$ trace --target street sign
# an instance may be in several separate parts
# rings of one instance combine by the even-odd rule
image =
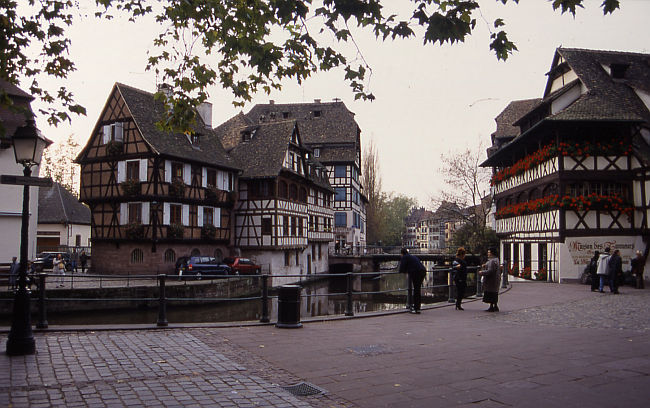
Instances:
[[[0,184],[23,185],[35,186],[44,187],[50,187],[53,183],[51,178],[31,177],[20,176],[8,175],[0,175]]]

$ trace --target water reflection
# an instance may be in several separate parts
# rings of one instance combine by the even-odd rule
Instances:
[[[353,310],[355,314],[369,312],[404,309],[406,302],[406,275],[385,272],[377,275],[356,276],[353,280]],[[235,300],[214,304],[198,304],[194,306],[182,306],[169,302],[167,308],[167,319],[169,323],[199,323],[245,321],[259,321],[261,312],[261,300],[257,299]],[[302,287],[301,306],[301,317],[344,315],[347,302],[347,278],[344,276],[299,282]],[[48,314],[49,325],[126,324],[154,324],[158,318],[158,308],[127,310],[83,312],[55,313]],[[447,271],[432,268],[427,276],[423,290],[422,303],[429,304],[446,300],[449,294]],[[272,322],[277,321],[277,298],[270,301],[269,313]],[[468,290],[475,285],[470,280]]]

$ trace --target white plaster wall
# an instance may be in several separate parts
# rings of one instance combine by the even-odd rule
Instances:
[[[0,184],[0,232],[0,263],[11,262],[11,258],[15,256],[19,258],[20,252],[21,217],[22,213],[23,191],[23,186]],[[30,202],[29,211],[30,215],[29,226],[28,256],[29,260],[35,258],[38,197],[38,187],[30,187]],[[23,175],[23,166],[16,163],[13,148],[11,147],[7,149],[0,149],[0,174],[5,175]],[[39,166],[32,167],[32,176],[39,176]]]
[[[90,225],[83,225],[73,224],[66,226],[63,224],[38,224],[38,231],[44,231],[59,232],[60,240],[59,245],[75,246],[76,242],[76,234],[81,235],[81,246],[89,246],[91,242],[89,242],[91,231]]]

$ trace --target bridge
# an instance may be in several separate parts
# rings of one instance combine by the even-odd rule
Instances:
[[[359,254],[335,253],[330,253],[329,258],[329,267],[331,273],[343,273],[356,271],[365,272],[375,272],[380,270],[380,264],[387,262],[398,262],[402,256],[398,253],[391,253],[379,251],[372,252],[366,250],[365,253]],[[432,262],[437,266],[450,266],[455,256],[450,254],[416,253],[412,254],[424,262]],[[472,255],[468,254],[465,258],[469,266],[476,266],[481,264],[480,259],[478,255]]]

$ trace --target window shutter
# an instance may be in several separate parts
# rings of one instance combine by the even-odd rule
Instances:
[[[203,227],[204,212],[206,207],[200,206],[199,205],[197,212],[197,222],[199,227]]]
[[[110,140],[110,136],[111,126],[109,125],[104,125],[102,128],[102,144],[107,144]]]
[[[207,169],[206,167],[202,167],[202,168],[201,187],[206,188],[207,186]]]
[[[218,208],[214,208],[213,215],[213,223],[215,227],[220,228],[221,226],[221,208],[217,207]]]
[[[170,223],[170,204],[166,202],[164,203],[163,204],[163,224],[165,225],[169,225]]]
[[[123,142],[123,126],[124,124],[121,122],[117,122],[113,125],[115,125],[115,141]]]
[[[168,183],[172,182],[171,181],[171,161],[167,160],[165,160],[165,166],[164,181]]]
[[[189,225],[189,205],[182,205],[182,224],[185,225]]]
[[[119,219],[120,225],[126,225],[128,222],[128,203],[121,203],[120,206],[120,215]]]
[[[150,222],[150,203],[148,202],[143,202],[142,205],[142,212],[141,217],[142,223],[147,226]]]
[[[146,159],[140,159],[139,170],[139,181],[143,182],[148,180],[147,174],[148,168],[148,160]]]
[[[124,161],[119,161],[117,164],[117,182],[120,183],[124,182],[126,179],[126,162]]]
[[[186,185],[190,185],[191,183],[191,165],[187,163],[186,162],[183,166],[183,180]]]

